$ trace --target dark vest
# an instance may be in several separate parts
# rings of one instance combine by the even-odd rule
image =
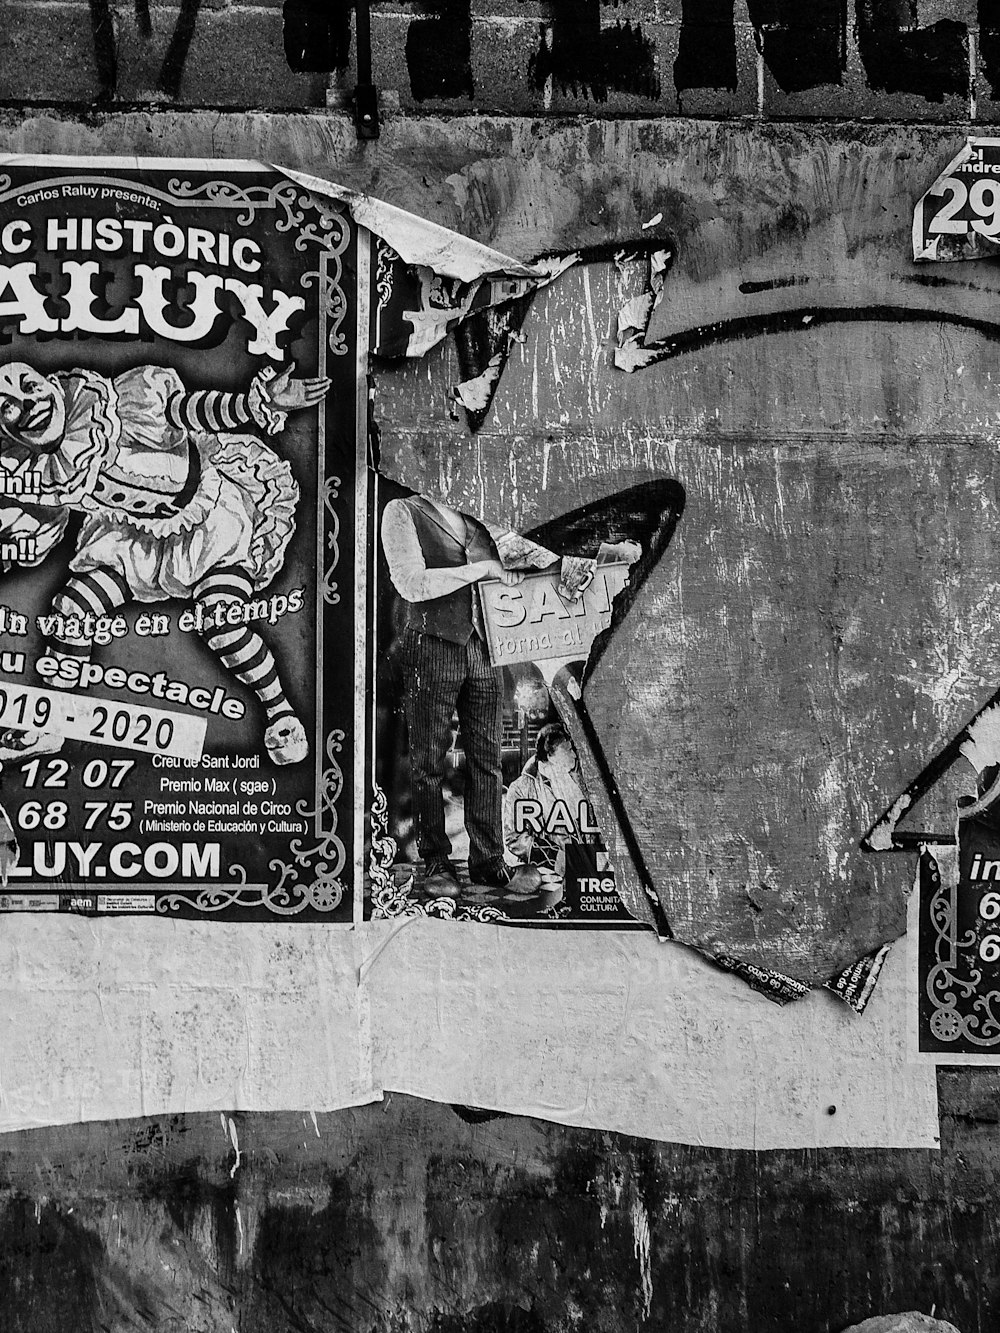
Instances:
[[[488,558],[498,558],[497,549],[486,528],[473,518],[463,514],[469,536],[467,543],[460,543],[442,522],[431,505],[418,496],[406,499],[427,569],[456,568]],[[416,603],[406,603],[406,626],[425,634],[465,646],[476,630],[472,599],[478,595],[471,584],[440,597]]]

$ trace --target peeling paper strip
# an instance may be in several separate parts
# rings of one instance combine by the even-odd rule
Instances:
[[[863,1021],[822,989],[781,1009],[685,947],[660,943],[644,931],[616,937],[614,951],[595,951],[592,938],[573,932],[553,935],[422,921],[392,939],[371,975],[373,1012],[380,1038],[379,1075],[387,1090],[659,1139],[723,1148],[856,1147],[938,1147],[937,1096],[934,1069],[907,1061],[905,1032],[912,1002],[903,950],[891,951]],[[373,922],[365,927],[370,944],[388,927]]]
[[[378,1100],[367,989],[358,987],[357,933],[348,927],[283,923],[254,927],[251,947],[247,926],[223,921],[211,924],[138,918],[94,921],[75,916],[6,915],[0,945],[0,998],[5,1021],[0,1052],[0,1132],[78,1122],[177,1113],[294,1110],[306,1106],[325,1112]],[[226,1115],[220,1128],[229,1136]]]
[[[333,198],[347,206],[356,222],[387,242],[407,264],[430,267],[438,274],[469,282],[489,276],[502,274],[526,278],[551,279],[575,260],[575,256],[528,265],[432,222],[409,213],[393,205],[318,177],[273,164],[271,168],[313,192]]]
[[[345,204],[356,222],[387,242],[406,263],[430,267],[438,273],[467,282],[501,274],[531,279],[552,279],[578,259],[575,253],[529,265],[433,222],[410,213],[394,205],[340,185],[335,182],[277,164],[269,164],[253,160],[137,157],[125,155],[87,158],[87,167],[126,170],[188,168],[209,173],[223,168],[246,171],[274,171],[306,189]],[[6,154],[3,161],[16,166],[78,166],[82,160],[79,155],[36,155]]]
[[[490,360],[485,370],[478,375],[468,380],[460,382],[454,386],[455,399],[468,411],[475,413],[485,412],[490,404],[494,391],[502,373],[506,357],[501,354],[495,354]]]
[[[911,797],[907,793],[901,794],[882,818],[864,839],[864,846],[873,852],[883,852],[892,850],[896,847],[895,834],[896,827],[911,805]]]
[[[982,773],[988,767],[1000,764],[1000,704],[996,704],[983,710],[967,727],[967,737],[961,744],[959,748],[961,755],[971,763],[978,773]]]

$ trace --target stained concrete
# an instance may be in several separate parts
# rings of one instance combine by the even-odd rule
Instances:
[[[965,1333],[994,1328],[1000,1306],[992,1162],[996,1129],[996,1076],[940,1075],[945,1151],[785,1151],[762,1155],[684,1148],[428,1103],[398,1095],[372,1106],[333,1115],[234,1116],[240,1159],[220,1116],[180,1116],[8,1135],[0,1146],[0,1307],[8,1333],[135,1333],[327,1333],[564,1333],[670,1329],[674,1333],[834,1333],[873,1315],[902,1310],[933,1311]]]

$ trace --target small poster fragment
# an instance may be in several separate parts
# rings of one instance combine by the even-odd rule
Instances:
[[[952,160],[917,203],[914,213],[912,235],[913,257],[916,261],[959,261],[995,257],[1000,253],[1000,139],[970,137],[961,151]]]
[[[951,882],[929,850],[920,857],[918,955],[918,1050],[922,1053],[953,1057],[976,1055],[1000,1056],[1000,822],[995,814],[987,813],[959,821],[958,868],[957,882]]]

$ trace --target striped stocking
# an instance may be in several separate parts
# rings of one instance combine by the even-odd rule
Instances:
[[[259,635],[246,624],[229,625],[222,616],[222,625],[214,624],[216,608],[249,603],[253,594],[252,583],[248,575],[240,568],[217,568],[202,579],[193,591],[204,610],[207,623],[201,632],[206,644],[234,676],[252,689],[262,703],[269,725],[284,717],[294,717],[294,710],[285,696],[273,655]]]
[[[107,568],[100,568],[83,574],[74,574],[68,583],[53,599],[52,611],[66,618],[81,619],[88,614],[96,616],[111,616],[133,598],[125,581],[119,573]],[[89,662],[93,645],[92,640],[79,637],[70,638],[54,635],[49,638],[49,654],[58,659],[71,658]]]

